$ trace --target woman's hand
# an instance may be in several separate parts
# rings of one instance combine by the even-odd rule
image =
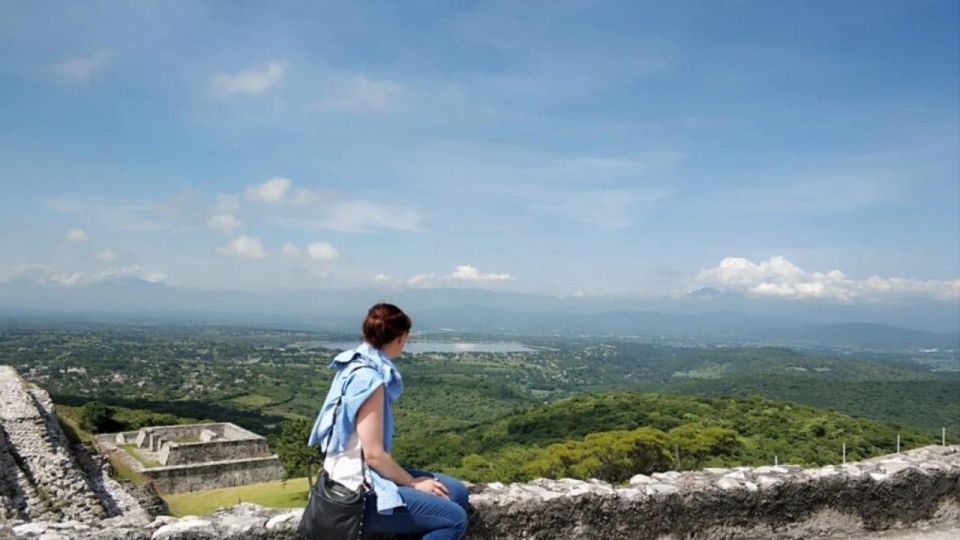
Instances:
[[[440,481],[435,478],[429,477],[415,477],[410,486],[415,489],[439,496],[449,499],[447,488]]]

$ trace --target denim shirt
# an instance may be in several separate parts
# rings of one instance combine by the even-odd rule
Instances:
[[[394,428],[391,405],[402,393],[402,378],[392,361],[383,352],[365,342],[357,347],[338,354],[329,366],[338,369],[312,429],[307,445],[311,447],[319,445],[322,452],[341,452],[356,428],[356,416],[361,405],[380,385],[384,385],[383,446],[386,452],[390,452]],[[373,468],[367,467],[369,479],[376,493],[378,513],[392,514],[395,507],[405,506],[395,483],[381,476]],[[328,448],[324,448],[333,423],[334,409],[342,391],[343,397]],[[358,362],[373,369],[355,368]]]

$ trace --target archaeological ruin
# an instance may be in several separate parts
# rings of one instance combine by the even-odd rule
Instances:
[[[161,494],[197,491],[279,480],[283,477],[283,470],[277,456],[270,451],[265,438],[231,423],[199,424],[159,426],[143,428],[138,431],[99,435],[96,439],[102,453],[110,453],[123,460],[137,472],[151,479],[156,490]]]
[[[0,365],[0,522],[37,521],[84,523],[92,522],[109,525],[149,523],[150,516],[135,497],[107,474],[107,464],[68,439],[55,415],[52,401],[46,391],[21,379],[13,368]],[[0,538],[8,537],[0,532]]]
[[[639,474],[622,486],[596,480],[544,479],[507,485],[495,483],[471,485],[469,540],[570,539],[861,538],[884,531],[884,538],[904,538],[932,532],[945,539],[960,534],[960,445],[924,447],[858,462],[812,468],[786,465]],[[109,464],[67,440],[46,392],[20,378],[12,368],[0,366],[0,538],[71,540],[295,539],[302,508],[271,509],[244,502],[203,516],[173,517],[159,514],[127,485],[122,485],[108,477]],[[246,459],[269,461],[265,456],[235,459],[243,448],[266,452],[257,436],[229,424],[210,424],[195,426],[172,426],[112,435],[107,442],[127,453],[148,451],[158,469],[187,471],[181,477],[200,478],[189,482],[214,482],[196,471],[211,463],[230,463],[245,471],[245,478],[254,478],[257,468],[244,465]],[[221,467],[218,474],[231,474],[229,467]]]

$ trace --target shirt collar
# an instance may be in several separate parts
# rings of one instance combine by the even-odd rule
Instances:
[[[399,397],[402,390],[402,378],[393,361],[381,350],[364,341],[363,343],[353,349],[344,351],[336,356],[331,363],[330,367],[342,368],[359,356],[364,362],[377,369],[383,378],[387,389],[387,394],[391,401]]]

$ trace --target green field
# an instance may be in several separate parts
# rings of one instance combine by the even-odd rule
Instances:
[[[120,444],[118,446],[127,452],[131,456],[141,463],[146,468],[161,467],[161,462],[151,459],[149,459],[143,456],[135,444]]]
[[[172,516],[201,515],[214,511],[222,507],[228,507],[240,502],[252,502],[266,507],[283,508],[303,507],[306,503],[308,494],[308,485],[306,477],[281,481],[247,485],[243,486],[188,493],[166,495],[162,497],[167,503]]]
[[[275,399],[259,394],[245,394],[229,400],[238,405],[254,408],[261,407],[273,403]]]

